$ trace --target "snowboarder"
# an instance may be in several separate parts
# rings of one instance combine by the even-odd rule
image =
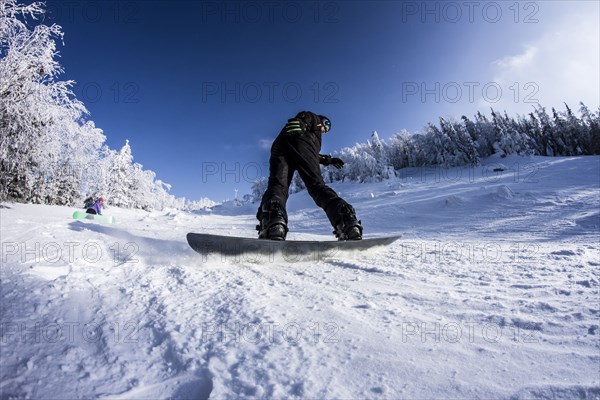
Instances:
[[[91,204],[87,203],[87,199],[86,202],[86,206],[87,208],[86,213],[91,214],[98,215],[102,215],[101,213],[101,209],[103,206],[103,198],[101,197],[97,199]]]
[[[84,207],[82,208],[86,209],[93,205],[95,200],[93,196],[90,196],[84,200]]]
[[[362,227],[353,207],[337,195],[337,193],[325,184],[318,164],[333,165],[340,170],[345,165],[341,159],[319,154],[321,148],[322,136],[331,129],[331,122],[327,117],[303,110],[293,118],[289,120],[272,144],[270,159],[270,175],[268,181],[268,187],[262,198],[261,204],[257,213],[257,219],[261,222],[257,227],[260,239],[285,240],[288,230],[287,224],[288,220],[285,206],[289,195],[288,190],[292,180],[294,172],[298,172],[306,187],[308,192],[318,206],[324,210],[334,229],[334,233],[338,240],[362,240]]]

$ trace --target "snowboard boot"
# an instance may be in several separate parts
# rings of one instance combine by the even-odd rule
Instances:
[[[354,240],[361,240],[363,228],[362,229],[361,221],[357,219],[355,211],[353,207],[344,201],[338,207],[337,211],[339,216],[333,232],[339,241]]]
[[[256,226],[256,228],[259,233],[259,239],[280,240],[285,240],[288,231],[287,224],[287,214],[278,201],[274,200],[261,207],[259,219],[261,224]]]

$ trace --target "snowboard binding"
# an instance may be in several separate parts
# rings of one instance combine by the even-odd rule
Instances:
[[[261,207],[259,219],[260,224],[255,227],[259,233],[259,239],[278,240],[285,240],[288,231],[287,224],[288,220],[286,212],[278,201],[273,200]]]
[[[337,224],[335,224],[335,229],[333,232],[339,241],[354,240],[362,240],[362,235],[363,229],[360,220],[357,219],[355,211],[353,207],[346,203],[344,203],[339,206],[338,210],[340,218]]]

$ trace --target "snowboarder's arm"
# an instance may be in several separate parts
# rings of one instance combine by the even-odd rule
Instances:
[[[306,129],[306,128],[302,121],[298,119],[294,118],[295,119],[289,119],[285,127],[285,129],[286,133],[291,134],[301,134],[305,133]]]

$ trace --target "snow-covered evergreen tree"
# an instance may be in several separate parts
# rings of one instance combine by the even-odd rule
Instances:
[[[306,187],[304,183],[300,177],[299,173],[296,171],[293,176],[289,189],[290,194],[299,192],[306,189]]]
[[[155,191],[155,173],[152,171],[144,170],[141,164],[137,163],[134,163],[130,171],[131,172],[130,201],[130,207],[139,208],[148,211],[155,209],[163,209],[162,201]]]
[[[397,133],[390,138],[390,144],[386,147],[387,151],[387,157],[391,166],[396,170],[412,166],[411,159],[411,151],[415,150],[412,144],[411,137],[408,131],[403,130],[399,133]]]
[[[447,121],[440,117],[440,123],[442,136],[445,140],[444,147],[441,151],[444,153],[443,158],[445,163],[441,164],[445,167],[451,167],[467,165],[479,165],[479,158],[476,147],[465,125],[455,121]]]
[[[589,142],[589,131],[581,119],[577,118],[573,113],[569,106],[565,102],[565,110],[564,114],[553,109],[553,112],[556,126],[561,133],[561,138],[565,146],[566,155],[579,155],[584,154]]]
[[[489,156],[494,153],[494,144],[496,140],[496,135],[494,127],[492,123],[488,119],[485,115],[478,111],[475,116],[475,120],[474,124],[475,130],[477,137],[475,140],[475,145],[476,143],[478,153],[480,158],[484,158]]]
[[[600,154],[600,107],[595,114],[592,114],[584,103],[580,102],[581,123],[587,133],[586,135],[587,139],[586,150],[586,154]]]
[[[507,114],[501,115],[492,111],[493,123],[496,133],[496,140],[493,145],[495,151],[503,156],[511,154],[530,155],[534,153],[534,150],[531,145],[531,140],[526,131],[513,119],[509,118]]]
[[[113,153],[110,162],[110,166],[108,172],[107,192],[105,194],[106,201],[111,205],[128,208],[134,206],[135,202],[133,191],[134,186],[133,165],[133,158],[131,152],[131,148],[128,139],[125,144],[118,153]]]
[[[378,179],[377,161],[371,153],[371,148],[369,143],[362,143],[350,148],[344,148],[340,153],[340,158],[345,161],[344,174],[347,179],[362,182],[370,182]]]
[[[268,178],[264,177],[261,178],[256,180],[255,180],[251,188],[252,192],[252,197],[254,202],[260,202],[262,199],[262,197],[266,190],[268,186]]]
[[[372,155],[376,162],[376,169],[374,178],[377,180],[389,179],[395,176],[393,168],[389,168],[390,166],[390,162],[388,158],[389,153],[387,149],[387,145],[379,138],[377,131],[373,131],[371,137],[370,146]]]
[[[449,137],[436,126],[429,122],[425,129],[425,133],[423,136],[422,146],[423,155],[425,158],[425,165],[433,165],[444,166],[446,165],[448,152],[446,150],[449,146]]]
[[[554,128],[551,120],[544,107],[537,105],[535,112],[536,117],[539,122],[540,128],[539,137],[538,139],[539,143],[538,147],[540,148],[542,152],[540,155],[549,156],[553,156],[558,155],[556,151],[558,147],[554,141]]]

